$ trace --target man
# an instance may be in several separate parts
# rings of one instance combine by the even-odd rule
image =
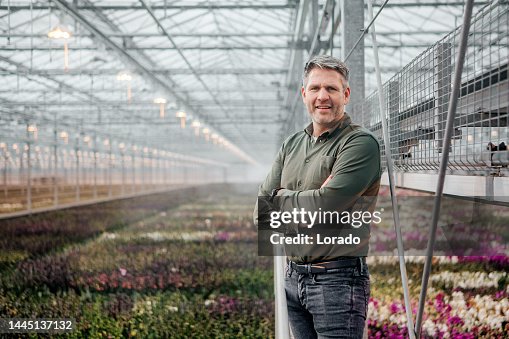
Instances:
[[[258,196],[284,201],[278,204],[278,208],[285,209],[305,205],[311,199],[315,201],[333,201],[344,210],[350,209],[357,199],[366,196],[376,197],[379,190],[381,171],[379,143],[369,131],[353,123],[343,109],[350,99],[348,80],[349,72],[345,64],[336,58],[328,56],[315,56],[305,66],[301,92],[303,101],[313,122],[303,131],[297,132],[284,141],[270,172],[259,190]],[[289,256],[285,284],[289,319],[292,332],[295,338],[362,338],[365,323],[370,292],[369,275],[365,257],[328,255],[318,250],[320,256]],[[255,208],[255,224],[258,212]],[[374,210],[374,204],[368,208]]]

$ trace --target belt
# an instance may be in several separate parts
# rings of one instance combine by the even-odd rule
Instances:
[[[289,262],[290,267],[294,270],[301,274],[308,274],[327,273],[328,270],[354,267],[358,267],[365,264],[365,257],[357,257],[359,258],[344,259],[340,259],[332,261],[323,262],[308,264],[298,264],[292,261]]]

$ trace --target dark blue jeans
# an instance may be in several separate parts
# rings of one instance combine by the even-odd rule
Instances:
[[[326,273],[314,274],[300,274],[287,265],[285,280],[285,287],[287,299],[288,313],[291,329],[295,339],[324,338],[362,338],[365,324],[370,293],[369,270],[364,260],[359,267],[355,267],[330,270]]]

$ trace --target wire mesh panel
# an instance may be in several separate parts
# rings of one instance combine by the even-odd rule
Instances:
[[[509,141],[508,114],[509,88],[507,74],[509,49],[508,42],[509,5],[507,1],[496,1],[484,7],[473,17],[465,60],[457,109],[454,122],[453,140],[449,150],[444,150],[443,146],[447,113],[451,93],[452,79],[458,52],[461,29],[460,26],[418,56],[387,82],[383,86],[390,139],[390,145],[396,170],[404,171],[438,171],[442,151],[450,151],[448,168],[452,170],[475,172],[488,172],[496,168],[501,171],[507,171],[509,156],[506,145]],[[374,92],[360,106],[362,123],[376,134],[382,141],[382,134],[378,93]],[[383,145],[381,150],[386,153]]]

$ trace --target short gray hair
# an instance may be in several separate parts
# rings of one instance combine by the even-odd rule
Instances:
[[[303,83],[304,87],[306,85],[307,79],[311,71],[316,68],[333,70],[337,72],[341,75],[343,80],[342,83],[344,88],[348,87],[349,74],[349,70],[345,63],[337,58],[327,55],[319,55],[311,58],[304,66]]]

